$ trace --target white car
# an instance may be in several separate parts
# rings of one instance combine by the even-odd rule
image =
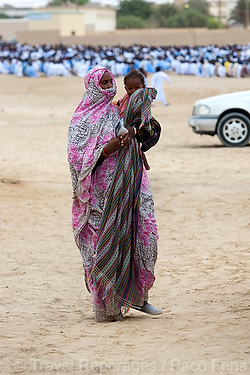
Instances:
[[[234,147],[242,147],[249,143],[250,135],[250,90],[247,91],[243,91],[206,98],[195,102],[192,115],[189,119],[188,123],[195,133],[200,134],[214,135],[217,134],[220,140],[225,146]]]

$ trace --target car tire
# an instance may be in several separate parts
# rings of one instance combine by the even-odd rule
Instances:
[[[217,128],[217,134],[220,140],[225,146],[232,147],[242,147],[249,143],[250,135],[250,119],[246,115],[236,112],[232,112],[222,117],[219,122]]]

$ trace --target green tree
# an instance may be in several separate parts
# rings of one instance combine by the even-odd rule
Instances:
[[[246,0],[238,0],[236,7],[232,10],[230,17],[230,20],[234,20],[237,22],[244,24],[244,27],[246,27]]]
[[[225,25],[216,18],[214,17],[209,17],[208,20],[207,27],[210,29],[212,29],[225,28]]]
[[[0,19],[4,19],[11,18],[9,16],[3,13],[0,13]]]
[[[208,16],[207,16],[195,9],[192,9],[188,8],[183,10],[179,13],[175,15],[167,20],[167,27],[174,28],[183,28],[194,27],[192,28],[199,27],[207,27],[208,23]]]
[[[188,5],[188,9],[193,10],[194,10],[198,11],[204,15],[209,15],[209,5],[207,1],[205,0],[190,0],[184,5],[184,7],[186,10],[185,6],[186,4]]]
[[[167,27],[172,28],[184,28],[188,27],[188,20],[184,13],[179,13],[171,17],[167,20]]]
[[[120,16],[130,16],[132,15],[140,18],[144,20],[148,19],[152,13],[152,4],[144,0],[122,0],[119,5],[117,13],[118,20]]]
[[[88,1],[89,0],[69,0],[71,1],[67,0],[51,0],[48,4],[48,6],[57,6],[68,5],[69,2],[73,4],[81,5],[85,5]]]
[[[167,27],[167,20],[171,17],[178,13],[178,7],[177,7],[173,4],[165,3],[167,4],[163,4],[153,7],[153,12],[151,16],[149,22],[150,27],[163,28]]]
[[[124,15],[126,16],[122,16],[118,17],[117,22],[117,29],[141,29],[146,27],[145,22],[139,17],[131,15]]]

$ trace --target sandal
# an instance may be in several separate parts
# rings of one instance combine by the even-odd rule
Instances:
[[[132,304],[131,308],[132,308],[145,313],[151,315],[159,315],[163,313],[163,311],[161,309],[157,308],[152,305],[148,303],[147,303],[143,306],[133,306]]]

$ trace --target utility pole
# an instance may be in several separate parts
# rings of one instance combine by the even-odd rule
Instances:
[[[249,0],[245,0],[246,2],[246,29],[248,29],[249,23]]]
[[[218,3],[218,20],[219,26],[217,27],[220,27],[221,19],[221,0],[219,0]]]

